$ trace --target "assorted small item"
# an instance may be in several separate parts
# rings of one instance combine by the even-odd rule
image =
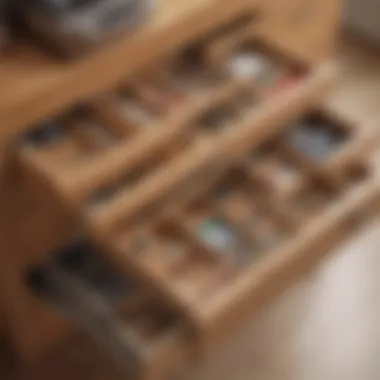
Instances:
[[[279,191],[286,192],[290,189],[294,189],[299,184],[301,180],[299,170],[300,169],[293,166],[292,163],[277,161],[277,163],[275,159],[273,161],[269,162],[267,167],[265,169],[267,172],[270,181],[273,181],[272,184],[275,187],[279,188]]]
[[[303,177],[303,168],[302,163],[298,162],[290,157],[285,153],[281,154],[279,150],[274,149],[266,158],[257,163],[253,162],[250,168],[263,183],[267,188],[276,189],[278,196],[284,199],[287,199],[289,195],[297,192],[302,185]]]
[[[181,154],[190,153],[191,149],[196,149],[197,142],[208,141],[217,149],[216,139],[233,130],[234,123],[239,123],[256,102],[254,92],[243,86],[240,82],[216,75],[215,81],[207,82],[207,86],[190,91],[178,88],[171,72],[159,66],[156,73],[143,72],[132,81],[120,84],[115,91],[90,100],[82,106],[67,113],[63,117],[43,123],[24,135],[21,140],[22,154],[23,160],[30,160],[44,176],[46,172],[68,196],[69,201],[82,204],[104,206],[107,200],[120,196],[125,200],[131,188],[136,196],[140,196],[139,185],[144,183],[147,174],[161,173],[160,169],[169,164],[179,165],[175,159]],[[186,178],[186,170],[192,172],[197,165],[203,165],[202,160],[195,157],[193,165],[190,157],[184,160],[183,178]],[[186,60],[182,56],[182,51],[177,57],[177,61]],[[201,156],[211,154],[204,152]],[[146,189],[147,196],[152,197]],[[197,75],[195,70],[191,75]]]
[[[62,139],[65,134],[64,127],[60,123],[55,121],[51,121],[43,124],[27,132],[21,139],[22,148],[30,148],[34,149],[42,146],[46,146]]]
[[[202,238],[198,237],[193,229],[185,224],[170,222],[149,230],[142,236],[138,233],[121,234],[114,239],[120,252],[130,263],[132,267],[143,269],[152,280],[166,287],[171,287],[175,297],[191,303],[200,299],[212,291],[217,292],[216,284],[228,284],[228,279],[233,273],[232,267],[222,265],[224,259],[220,256],[220,252],[216,251],[214,247],[205,245]],[[217,244],[215,236],[213,242]]]
[[[146,77],[138,78],[132,83],[123,85],[115,96],[111,95],[111,99],[104,100],[113,107],[114,113],[120,114],[126,124],[132,124],[141,132],[155,130],[151,127],[161,126],[165,128],[165,122],[170,125],[170,120],[174,119],[180,129],[184,124],[190,123],[199,118],[201,126],[204,124],[205,129],[213,130],[217,135],[227,126],[239,121],[244,114],[255,106],[256,101],[254,92],[246,88],[237,81],[226,79],[208,82],[203,79],[203,73],[194,72],[188,79],[185,74],[180,74],[177,79],[176,74],[168,72],[159,73],[155,76],[146,75]],[[193,125],[188,127],[190,133],[195,133]],[[189,87],[184,83],[189,80]]]
[[[228,259],[228,254],[233,254],[237,251],[241,250],[242,243],[239,229],[225,218],[211,215],[203,217],[199,216],[193,221],[195,233],[202,243],[219,254],[226,257]]]
[[[239,183],[240,187],[236,183],[232,188],[227,185],[221,185],[220,187],[214,195],[213,200],[215,207],[217,208],[218,212],[228,216],[233,222],[239,225],[247,223],[251,219],[252,215],[252,208],[256,205],[249,191],[243,191],[247,188],[244,185]]]
[[[136,122],[142,127],[147,127],[151,123],[157,120],[167,117],[170,113],[175,111],[183,102],[186,97],[186,94],[176,89],[167,82],[147,79],[149,80],[138,80],[135,84],[124,87],[119,93],[118,99],[120,103],[120,107],[124,110],[126,118],[130,118]]]
[[[56,178],[59,186],[63,177],[72,178],[71,173],[78,173],[78,177],[84,184],[85,189],[80,191],[80,199],[92,207],[101,205],[124,190],[133,187],[147,175],[159,168],[178,154],[178,149],[186,148],[184,144],[178,143],[165,150],[156,148],[150,144],[146,146],[146,154],[140,154],[141,141],[150,138],[148,127],[145,135],[136,119],[126,118],[123,113],[117,111],[116,104],[107,97],[93,100],[86,105],[72,110],[61,117],[38,125],[20,137],[17,142],[20,149],[20,159],[31,168],[35,168],[40,174],[51,173],[52,178]],[[125,170],[119,170],[114,174],[106,164],[107,160],[114,160],[117,167],[125,165]],[[131,166],[128,159],[122,160],[117,154],[126,155],[136,162]],[[82,167],[90,169],[84,172],[90,176],[89,181],[81,172]],[[73,188],[77,187],[78,181],[73,176]],[[107,180],[97,180],[100,175],[106,176]],[[99,165],[104,168],[103,174],[99,174]],[[157,144],[167,144],[171,141],[164,140]],[[154,131],[159,134],[160,130]]]
[[[288,227],[277,212],[275,204],[271,204],[266,194],[267,190],[266,184],[262,181],[259,174],[252,174],[251,171],[256,169],[248,166],[242,166],[235,177],[231,181],[230,190],[223,193],[216,198],[215,203],[218,210],[235,225],[235,229],[246,243],[245,255],[242,249],[242,264],[248,264],[261,257],[266,253],[280,244],[287,234]],[[237,249],[234,254],[238,254]]]
[[[145,130],[150,124],[151,126],[155,116],[152,114],[151,110],[143,104],[139,102],[135,99],[131,93],[125,90],[119,92],[114,96],[112,100],[117,108],[119,109],[123,119],[126,124],[135,125],[136,129],[141,130]]]
[[[347,139],[347,130],[345,131],[341,126],[337,125],[326,119],[317,115],[313,115],[313,116],[305,118],[297,122],[293,131],[289,136],[289,141],[293,148],[297,149],[302,153],[308,157],[314,162],[319,163],[326,161],[332,154],[344,144]]]
[[[20,138],[19,143],[24,155],[28,156],[43,160],[45,157],[47,165],[53,163],[60,166],[73,165],[91,158],[95,155],[105,151],[111,147],[117,145],[118,137],[112,129],[93,118],[89,112],[79,115],[74,111],[70,114],[38,125],[27,132]]]
[[[262,89],[272,86],[281,78],[282,74],[280,67],[278,67],[264,55],[258,52],[247,52],[244,51],[240,52],[235,52],[233,56],[225,63],[231,75],[235,77],[247,79],[249,81],[262,93]]]
[[[214,37],[207,45],[204,49],[205,61],[215,70],[223,70],[225,75],[247,81],[255,90],[257,94],[264,98],[271,97],[298,83],[301,78],[302,71],[288,62],[278,55],[271,52],[264,46],[256,41],[252,27],[243,24],[238,28]]]
[[[240,179],[236,181],[234,171],[225,176],[196,200],[191,200],[174,213],[169,215],[163,220],[158,219],[150,222],[145,221],[140,226],[134,222],[131,226],[121,225],[109,234],[112,255],[121,268],[130,268],[134,273],[138,273],[143,282],[170,294],[170,301],[184,312],[191,313],[195,323],[200,323],[199,319],[203,313],[207,314],[209,306],[226,292],[232,291],[239,282],[239,277],[257,265],[281,247],[283,243],[293,236],[292,232],[278,216],[274,206],[264,207],[265,202],[261,199],[262,189],[258,189],[258,185],[245,174],[243,165],[239,170]]]
[[[209,131],[213,134],[218,133],[229,127],[231,127],[235,121],[240,117],[232,105],[227,104],[225,105],[219,105],[213,109],[209,110],[202,116],[202,120],[200,122],[203,127],[205,131]]]
[[[217,86],[225,81],[227,77],[220,68],[215,69],[207,66],[203,59],[203,53],[201,49],[201,43],[198,43],[194,46],[192,46],[181,51],[169,60],[165,75],[166,80],[175,88],[182,92],[192,94],[197,91],[204,90],[208,88]]]
[[[174,57],[168,71],[173,83],[181,90],[190,93],[200,89],[215,86],[219,83],[234,80],[245,83],[245,93],[250,88],[253,95],[258,99],[262,98],[266,99],[281,93],[299,83],[307,71],[298,65],[290,62],[274,52],[256,40],[249,24],[243,22],[240,26],[236,24],[235,29],[228,29],[207,36],[183,52],[179,57]]]
[[[264,188],[269,199],[276,204],[278,210],[289,215],[289,225],[303,226],[305,222],[312,220],[322,214],[326,208],[332,205],[348,189],[364,180],[362,176],[355,177],[355,167],[365,167],[366,154],[373,144],[376,128],[360,129],[352,127],[349,122],[345,122],[335,115],[326,111],[312,113],[288,126],[280,135],[260,150],[253,152],[247,163],[248,175]]]
[[[228,222],[230,233],[226,236],[234,236],[234,245],[230,244],[231,248],[228,253],[232,255],[231,260],[243,265],[252,262],[260,252],[260,247],[254,233],[255,227],[255,215],[257,215],[257,206],[255,198],[252,194],[254,194],[256,189],[252,189],[248,184],[241,181],[232,179],[230,185],[226,184],[222,184],[212,198],[212,202],[216,217],[218,217]]]
[[[252,25],[243,24],[238,28],[214,37],[204,49],[205,60],[214,69],[222,69],[226,75],[245,80],[254,88],[256,93],[262,98],[270,98],[285,91],[298,83],[303,77],[305,70],[290,63],[278,54],[273,53],[265,46],[257,41],[254,35],[254,31]]]
[[[257,93],[264,98],[270,98],[285,91],[298,83],[302,76],[296,72],[298,71],[293,71],[285,66],[275,62],[258,50],[248,51],[243,50],[240,52],[234,52],[232,57],[228,60],[226,64],[229,71],[233,77],[244,78],[251,82]]]
[[[154,9],[154,0],[65,0],[61,1],[49,0],[37,0],[33,1],[17,0],[14,6],[19,19],[26,30],[41,40],[53,50],[61,55],[68,57],[76,56],[100,47],[111,40],[124,34],[132,31],[147,22]]]
[[[246,82],[259,97],[264,98],[272,97],[285,91],[298,83],[302,78],[305,70],[290,63],[282,57],[273,53],[267,48],[255,40],[254,33],[250,33],[250,28],[243,25],[237,29],[214,35],[210,38],[206,38],[197,45],[187,51],[180,60],[180,64],[175,76],[177,83],[182,83],[182,89],[190,90],[208,83],[216,83],[221,80],[233,79]]]

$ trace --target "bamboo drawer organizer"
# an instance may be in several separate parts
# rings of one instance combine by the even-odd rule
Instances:
[[[87,62],[67,76],[67,88],[62,74],[55,89],[67,89],[59,103],[53,90],[38,98],[41,103],[25,102],[24,113],[10,115],[0,107],[0,115],[19,131],[12,140],[6,169],[10,179],[7,184],[8,248],[16,254],[7,273],[6,301],[9,337],[20,356],[27,360],[36,359],[62,340],[77,323],[98,339],[136,377],[146,379],[163,378],[193,361],[204,359],[263,307],[306,272],[310,270],[335,246],[377,214],[379,199],[379,182],[368,155],[376,140],[376,125],[357,125],[321,105],[320,101],[330,88],[336,73],[335,65],[292,50],[276,36],[286,26],[270,11],[270,6],[245,2],[228,6],[200,0],[196,5],[198,25],[190,17],[177,36],[171,27],[164,36],[156,35],[160,43],[140,59],[132,59],[126,77],[116,58],[113,72],[103,74],[74,91],[74,72],[84,72],[92,66]],[[335,2],[322,2],[332,20],[338,8]],[[255,5],[267,15],[267,23],[257,19]],[[159,14],[157,25],[149,29],[152,39],[158,24],[170,19]],[[100,73],[103,59],[100,55],[94,65]],[[297,2],[288,0],[289,10]],[[133,42],[136,50],[141,39]],[[96,274],[86,273],[87,266]]]

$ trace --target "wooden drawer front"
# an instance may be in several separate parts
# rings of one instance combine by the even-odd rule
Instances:
[[[262,24],[259,31],[270,40],[285,48],[310,62],[320,61],[332,52],[332,48],[336,39],[335,36],[338,28],[341,9],[341,0],[285,0],[280,2],[271,0],[262,2]]]
[[[92,100],[86,105],[50,123],[41,126],[21,139],[20,158],[25,167],[42,175],[45,183],[49,184],[66,204],[83,214],[89,214],[102,228],[111,229],[122,220],[126,221],[142,211],[144,207],[161,201],[169,192],[205,170],[220,168],[243,149],[252,138],[258,143],[276,130],[279,123],[295,116],[315,103],[328,88],[334,75],[334,64],[328,64],[318,67],[305,67],[252,37],[255,23],[248,18],[208,36],[151,69],[147,69],[133,79],[121,84],[115,92]]]
[[[84,242],[75,242],[52,255],[50,259],[37,266],[29,268],[27,279],[29,289],[45,308],[54,310],[86,332],[111,355],[119,366],[135,379],[157,379],[178,369],[189,357],[185,343],[185,330],[176,319],[154,303],[134,282],[125,277],[117,270],[101,259],[91,246]]]
[[[187,200],[181,210],[167,215],[162,222],[130,226],[120,225],[111,233],[97,229],[93,237],[125,271],[139,278],[161,300],[189,322],[195,333],[196,341],[208,349],[229,331],[233,331],[263,303],[268,302],[328,253],[333,244],[339,243],[378,211],[379,193],[379,180],[372,171],[367,156],[378,135],[377,125],[370,128],[352,126],[326,110],[315,112],[288,126],[243,157],[239,156],[226,172],[213,186],[203,190],[203,195]]]

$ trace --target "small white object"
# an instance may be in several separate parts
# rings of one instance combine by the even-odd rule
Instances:
[[[246,52],[247,53],[242,53],[232,58],[228,61],[227,66],[232,75],[242,78],[250,78],[254,79],[262,73],[267,67],[268,63],[265,57],[260,54],[256,53]]]

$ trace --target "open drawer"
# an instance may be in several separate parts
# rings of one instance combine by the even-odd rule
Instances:
[[[309,67],[282,54],[254,37],[254,20],[249,17],[220,28],[159,62],[154,62],[133,78],[129,78],[111,93],[100,96],[58,118],[54,121],[40,125],[22,138],[18,148],[22,164],[49,185],[64,203],[83,216],[89,214],[104,228],[110,230],[122,220],[134,218],[148,206],[160,203],[169,192],[205,170],[221,170],[230,159],[252,148],[251,140],[258,144],[275,133],[280,124],[295,117],[317,102],[329,87],[335,72],[334,64],[329,63],[316,67]]]
[[[213,184],[209,184],[190,199],[181,192],[171,195],[178,200],[176,208],[171,208],[159,221],[153,220],[149,223],[121,223],[113,228],[112,232],[98,228],[97,220],[88,219],[88,227],[92,237],[122,269],[136,277],[159,299],[190,324],[196,342],[206,352],[230,332],[236,331],[259,308],[271,301],[288,286],[311,269],[337,244],[349,236],[379,211],[380,181],[369,160],[369,153],[378,136],[377,125],[355,126],[327,110],[317,109],[299,120],[279,128],[278,133],[265,140],[258,147],[252,142],[253,149],[244,155],[237,156]]]
[[[135,379],[145,380],[163,378],[178,371],[190,357],[190,352],[186,344],[186,330],[181,322],[155,302],[134,282],[124,276],[108,262],[103,260],[90,244],[84,241],[77,241],[51,255],[50,259],[30,269],[27,278],[29,287],[35,296],[39,297],[47,307],[52,307],[81,328],[113,358],[118,366]]]

